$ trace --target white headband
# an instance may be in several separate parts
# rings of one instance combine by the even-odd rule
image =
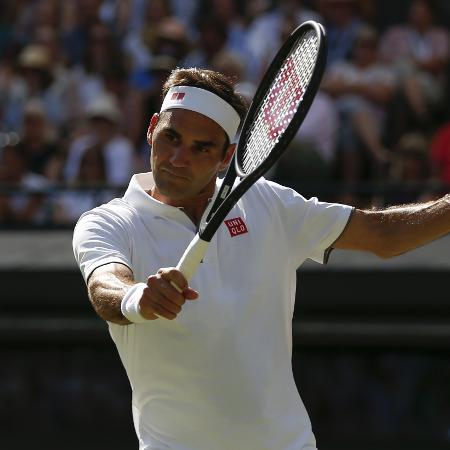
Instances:
[[[223,128],[228,136],[230,142],[233,142],[235,136],[240,122],[239,114],[236,111],[230,104],[212,92],[199,88],[188,86],[178,86],[170,88],[165,97],[161,108],[161,112],[173,108],[178,108],[190,110],[204,115],[213,120]]]

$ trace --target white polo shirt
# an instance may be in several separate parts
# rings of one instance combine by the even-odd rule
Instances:
[[[108,323],[111,335],[116,345],[132,387],[133,418],[141,449],[202,450],[314,450],[316,446],[309,419],[294,382],[291,363],[292,341],[291,327],[296,287],[296,270],[308,257],[322,263],[326,251],[342,232],[353,208],[344,205],[323,203],[314,198],[307,200],[292,190],[261,179],[244,196],[232,210],[214,237],[199,268],[189,284],[201,294],[198,300],[186,302],[180,315],[173,321],[163,319],[125,326]],[[73,244],[75,256],[86,281],[95,268],[110,262],[120,262],[131,268],[136,281],[144,282],[161,267],[174,267],[196,232],[196,227],[182,210],[159,202],[146,193],[153,185],[152,174],[138,174],[133,177],[125,195],[84,214],[75,228]]]

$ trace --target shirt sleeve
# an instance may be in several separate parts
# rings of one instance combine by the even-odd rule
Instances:
[[[99,207],[82,215],[76,225],[74,230],[73,239],[73,249],[75,258],[86,282],[91,274],[96,268],[109,263],[121,263],[131,268],[131,247],[125,225],[118,218],[107,211],[102,211]]]
[[[306,199],[292,189],[279,187],[278,194],[282,204],[281,218],[293,260],[299,265],[308,259],[321,263],[326,263],[330,247],[338,238],[345,228],[352,212],[353,207],[336,203],[321,202],[315,197]]]

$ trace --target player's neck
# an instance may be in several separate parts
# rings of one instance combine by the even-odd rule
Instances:
[[[150,191],[148,193],[157,200],[165,204],[176,207],[184,211],[184,212],[192,221],[197,226],[199,226],[202,217],[210,201],[214,194],[214,186],[203,191],[192,198],[184,199],[175,199],[164,195],[155,187]]]

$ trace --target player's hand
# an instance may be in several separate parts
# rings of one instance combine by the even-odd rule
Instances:
[[[198,298],[198,292],[190,288],[186,280],[180,271],[175,268],[162,268],[154,275],[149,276],[147,282],[147,288],[144,289],[140,304],[140,312],[147,320],[154,320],[161,317],[171,320],[175,319],[181,311],[186,300],[194,300]],[[176,289],[173,284],[179,287],[181,292]]]

